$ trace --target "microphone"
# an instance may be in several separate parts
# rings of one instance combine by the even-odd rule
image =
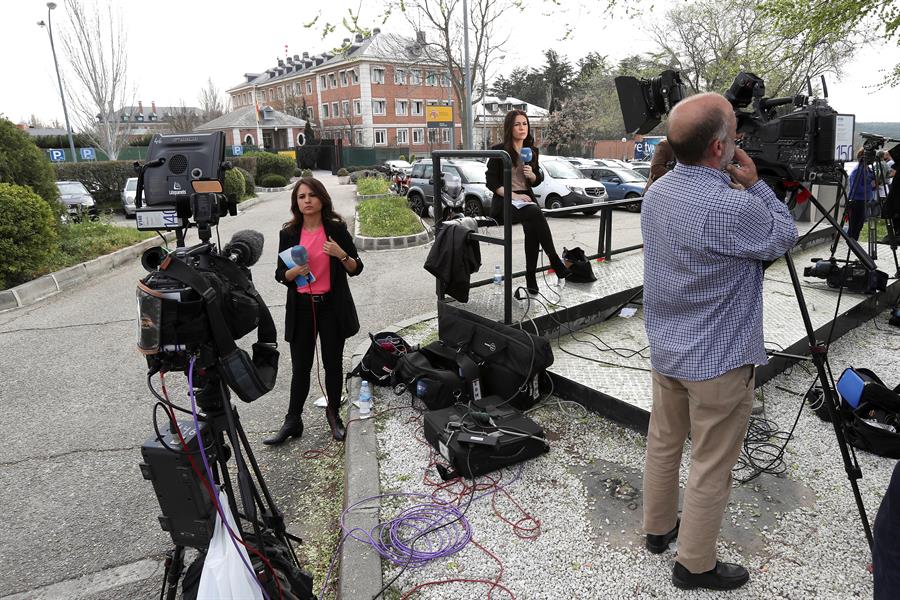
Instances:
[[[297,245],[291,248],[291,258],[295,265],[300,266],[306,265],[308,262],[308,250],[302,245]],[[302,287],[315,282],[315,277],[311,272],[305,276],[299,276],[294,280],[298,287]]]
[[[264,235],[254,230],[242,230],[235,233],[229,242],[224,247],[223,252],[228,258],[240,266],[247,267],[254,265],[262,255],[264,243]]]
[[[520,152],[520,160],[524,163],[530,163],[533,157],[533,153],[531,147],[523,147]]]

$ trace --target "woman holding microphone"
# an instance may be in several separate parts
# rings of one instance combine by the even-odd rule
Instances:
[[[521,110],[511,110],[506,114],[503,127],[504,143],[493,146],[491,150],[506,150],[513,162],[511,220],[513,224],[521,223],[523,227],[526,265],[526,289],[531,294],[538,294],[536,273],[539,248],[543,248],[549,259],[550,265],[560,279],[565,279],[570,273],[556,252],[549,226],[535,198],[532,188],[543,182],[543,175],[539,166],[538,151],[533,145],[534,139],[530,131],[530,124],[526,113]],[[493,158],[487,162],[486,179],[488,189],[494,192],[491,208],[491,217],[502,224],[503,214],[503,161]]]
[[[278,259],[274,278],[287,287],[285,318],[285,339],[290,345],[292,372],[289,407],[283,425],[275,435],[264,440],[265,445],[279,445],[291,437],[300,437],[303,431],[302,412],[310,387],[310,374],[316,354],[316,337],[321,341],[321,360],[325,371],[326,415],[334,440],[344,440],[345,430],[339,414],[343,384],[342,360],[345,339],[359,332],[359,321],[346,277],[360,274],[363,265],[344,221],[333,209],[333,203],[323,184],[315,178],[305,176],[296,183],[291,194],[291,219],[280,232]],[[284,251],[289,251],[296,265],[289,267],[284,257]],[[306,252],[298,251],[297,246],[302,246]]]

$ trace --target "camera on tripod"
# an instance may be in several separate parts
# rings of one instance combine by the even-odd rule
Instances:
[[[869,270],[860,261],[843,261],[833,258],[828,259],[815,258],[811,259],[813,266],[804,268],[803,276],[824,279],[829,287],[837,289],[842,287],[851,292],[870,294],[886,290],[887,274],[877,270]]]

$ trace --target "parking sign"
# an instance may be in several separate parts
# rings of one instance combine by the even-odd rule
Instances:
[[[48,151],[49,157],[52,162],[65,162],[65,152],[61,149],[49,149]]]
[[[95,150],[92,148],[80,148],[80,155],[82,160],[96,160]]]
[[[242,156],[243,152],[243,147],[240,145],[234,145],[233,147],[232,145],[232,150],[233,156]]]

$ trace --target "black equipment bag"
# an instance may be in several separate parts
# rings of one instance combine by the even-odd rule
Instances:
[[[375,385],[382,386],[391,386],[393,372],[398,362],[403,355],[416,350],[397,333],[389,331],[384,331],[376,334],[369,334],[371,344],[360,361],[347,377],[357,376]]]
[[[564,247],[562,257],[570,270],[571,274],[567,279],[572,282],[581,283],[589,283],[597,280],[592,268],[591,263],[588,261],[584,250],[579,247],[568,249]]]
[[[870,370],[862,368],[845,369],[836,387],[843,388],[841,408],[844,418],[847,441],[857,448],[881,456],[900,460],[900,384],[893,389],[887,388],[876,374]],[[846,377],[852,378],[862,385],[856,388],[859,395],[846,393],[847,387],[841,383]]]
[[[471,393],[471,387],[478,379],[478,371],[473,361],[466,355],[461,354],[437,341],[416,351],[408,353],[400,358],[394,371],[393,383],[399,395],[408,390],[414,398],[420,398],[430,411],[445,408],[455,403],[468,401]]]
[[[452,467],[452,472],[442,471],[441,475],[445,480],[460,476],[470,479],[535,457],[550,450],[542,428],[528,417],[505,403],[503,397],[489,396],[469,406],[458,404],[447,408],[426,413],[424,417],[424,434],[426,439]]]
[[[480,372],[481,389],[485,396],[494,395],[510,401],[513,406],[522,410],[529,408],[535,404],[540,394],[538,381],[540,376],[553,362],[553,354],[548,339],[485,318],[443,303],[439,311],[439,337],[448,346],[465,351],[475,362]]]

